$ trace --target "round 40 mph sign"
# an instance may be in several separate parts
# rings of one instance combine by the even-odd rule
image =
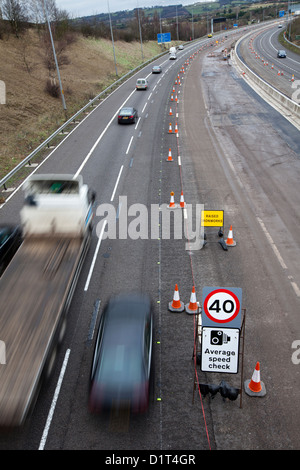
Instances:
[[[242,292],[242,288],[212,287],[203,287],[203,292],[202,326],[215,326],[235,328],[241,328],[241,314]]]

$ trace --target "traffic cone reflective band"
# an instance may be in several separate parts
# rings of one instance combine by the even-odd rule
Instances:
[[[266,389],[264,383],[260,381],[260,364],[258,361],[252,376],[251,380],[248,380],[244,382],[245,392],[250,396],[257,396],[261,397],[266,395]]]
[[[193,285],[192,292],[190,298],[190,303],[185,305],[185,311],[189,314],[197,314],[199,311],[199,307],[196,299],[195,288]]]
[[[226,245],[229,246],[236,246],[236,242],[233,239],[232,226],[231,224],[227,240],[226,241]]]
[[[169,310],[173,312],[183,312],[185,307],[184,308],[184,303],[180,301],[180,298],[178,289],[178,285],[176,283],[175,288],[175,289],[173,297],[173,301],[169,303]]]
[[[169,148],[169,152],[167,161],[171,161],[172,162],[173,161],[172,157],[171,148]]]
[[[183,195],[183,191],[181,192],[180,201],[180,207],[183,208],[185,207],[184,197]]]
[[[170,108],[169,115],[172,116],[173,115],[172,110],[172,108]]]
[[[171,191],[170,196],[171,194],[170,203],[168,207],[171,208],[175,208],[176,206],[174,200],[174,192],[172,192]]]
[[[169,133],[172,133],[172,126],[170,122],[169,125]]]

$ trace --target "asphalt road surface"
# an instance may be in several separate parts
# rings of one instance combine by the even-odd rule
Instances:
[[[300,65],[300,61],[299,54],[288,50],[284,45],[279,42],[278,37],[283,30],[276,24],[272,26],[268,26],[264,31],[255,31],[244,40],[243,40],[237,52],[241,55],[243,61],[247,64],[249,68],[279,91],[295,101],[299,102],[299,94],[297,90],[299,89]],[[277,55],[278,50],[285,50],[287,54],[286,58],[278,58]]]
[[[300,340],[299,321],[300,284],[299,267],[299,165],[300,145],[299,132],[257,96],[222,57],[221,51],[226,42],[213,46],[206,40],[192,49],[181,51],[176,61],[161,59],[163,74],[151,75],[151,67],[146,68],[144,76],[149,75],[150,89],[145,91],[134,92],[135,76],[106,100],[68,137],[42,166],[38,172],[81,173],[85,182],[97,191],[97,215],[93,240],[70,308],[68,329],[51,382],[43,388],[33,413],[23,428],[0,435],[0,449],[94,449],[107,451],[124,450],[146,450],[174,452],[233,449],[299,449],[299,361],[295,342]],[[94,343],[93,325],[98,323],[103,306],[111,295],[135,290],[150,293],[155,308],[155,384],[149,410],[146,416],[131,417],[127,415],[91,416],[87,407],[87,390]],[[203,373],[193,359],[196,316],[171,312],[168,308],[177,282],[181,300],[188,304],[193,284],[199,303],[205,286],[238,287],[242,289],[242,305],[245,317],[244,354],[240,356],[238,374]],[[208,210],[224,210],[224,239],[231,225],[236,246],[222,250],[216,228],[206,229],[206,246],[199,250],[192,237],[199,218],[199,204]],[[169,236],[158,208],[169,204],[171,190],[178,206],[182,190],[186,204],[192,208],[193,226],[188,225],[190,214],[177,207]],[[223,380],[242,391],[236,400],[223,399],[221,395],[201,397],[198,383],[218,384]],[[243,390],[243,381],[251,378],[258,360],[267,393],[265,397],[249,397]],[[115,114],[125,101],[138,108],[141,119],[136,126],[118,126]],[[117,236],[101,240],[93,271],[90,271],[105,211],[110,211],[109,228],[116,228]],[[2,210],[1,217],[15,220],[23,199],[20,190]],[[62,369],[64,374],[57,400],[52,402]],[[173,162],[166,161],[171,148]]]

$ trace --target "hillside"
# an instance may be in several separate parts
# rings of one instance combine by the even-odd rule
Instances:
[[[45,53],[40,35],[35,29],[28,29],[19,40],[13,36],[0,40],[0,63],[5,65],[1,67],[0,78],[6,84],[6,105],[0,105],[0,178],[2,178],[64,122],[65,118],[61,98],[54,98],[44,91],[49,74],[45,64]],[[64,90],[68,117],[72,115],[116,79],[112,45],[111,41],[104,39],[98,39],[84,38],[78,33],[64,51],[64,64],[59,67]],[[116,41],[115,47],[118,75],[122,75],[142,62],[140,43]],[[155,42],[148,42],[143,44],[144,61],[161,52],[160,46]]]

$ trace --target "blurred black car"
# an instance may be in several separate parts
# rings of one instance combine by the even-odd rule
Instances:
[[[22,229],[18,226],[0,225],[0,276],[2,275],[11,260],[22,242]]]
[[[278,50],[277,57],[280,58],[286,58],[286,51],[284,50]]]
[[[152,73],[161,73],[162,71],[162,67],[158,65],[159,66],[153,66],[152,71]]]
[[[99,413],[106,410],[127,408],[133,413],[144,413],[148,408],[149,402],[151,368],[152,360],[153,320],[151,302],[148,297],[137,294],[127,295],[123,294],[110,300],[101,315],[94,352],[90,377],[89,408],[92,413]]]
[[[121,109],[118,115],[118,123],[134,123],[137,121],[138,117],[138,113],[136,109],[132,107],[125,107]]]

